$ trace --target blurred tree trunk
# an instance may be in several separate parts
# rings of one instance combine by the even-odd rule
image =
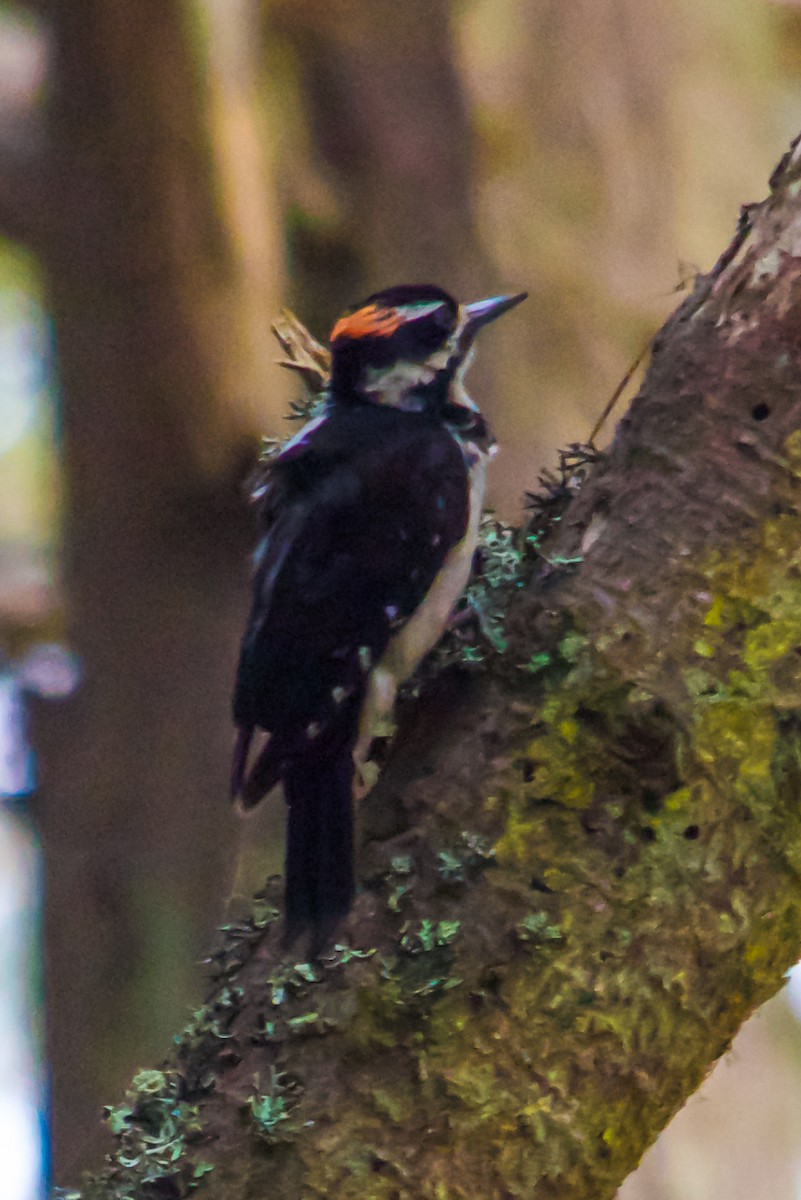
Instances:
[[[375,0],[370,5],[354,0],[264,0],[268,60],[276,65],[290,57],[302,115],[294,134],[306,151],[297,163],[286,162],[290,242],[294,265],[293,302],[313,329],[326,329],[342,306],[344,294],[353,299],[398,281],[434,281],[465,299],[497,284],[480,244],[474,213],[474,134],[459,74],[449,0]]]
[[[74,702],[39,718],[47,888],[46,959],[55,1163],[59,1176],[87,1154],[86,1137],[101,1100],[143,1054],[163,1050],[196,985],[196,958],[225,897],[231,822],[226,800],[230,686],[237,638],[246,607],[247,533],[240,479],[254,453],[265,395],[279,412],[285,404],[272,369],[268,320],[280,302],[283,271],[278,230],[269,208],[269,164],[254,97],[259,65],[251,39],[230,47],[181,0],[72,0],[41,6],[52,33],[53,58],[48,137],[53,218],[41,243],[55,328],[65,471],[64,572],[68,637],[83,662],[84,684]]]
[[[779,988],[801,945],[801,742],[799,522],[801,518],[801,141],[773,176],[771,197],[745,215],[733,242],[656,337],[647,378],[609,449],[552,529],[509,612],[506,656],[476,678],[448,672],[409,710],[389,762],[365,809],[361,873],[365,885],[341,942],[317,964],[280,961],[278,932],[261,933],[278,912],[256,910],[252,923],[230,928],[217,957],[217,985],[209,1004],[184,1032],[166,1071],[141,1074],[115,1118],[124,1151],[109,1177],[88,1188],[87,1197],[111,1197],[149,1173],[158,1194],[181,1195],[211,1163],[210,1194],[225,1200],[261,1195],[416,1200],[462,1197],[609,1200],[646,1148],[727,1047],[744,1017]]]

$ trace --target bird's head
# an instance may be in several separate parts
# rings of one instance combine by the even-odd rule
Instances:
[[[477,418],[478,408],[465,390],[464,378],[471,359],[474,340],[478,330],[526,298],[526,293],[492,298],[464,305],[457,303],[447,292],[433,285],[401,285],[374,294],[339,318],[331,333],[332,368],[331,389],[334,402],[366,401],[410,412],[426,413],[455,425],[468,425]]]

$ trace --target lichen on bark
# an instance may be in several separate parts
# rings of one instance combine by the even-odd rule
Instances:
[[[801,343],[801,165],[796,147],[774,175],[770,197],[750,209],[732,245],[656,337],[646,380],[605,454],[544,539],[504,622],[505,651],[474,671],[449,666],[405,704],[382,776],[360,812],[362,890],[338,943],[319,962],[281,961],[277,920],[258,918],[228,930],[215,957],[216,991],[194,1035],[180,1040],[170,1060],[203,1129],[186,1153],[215,1167],[197,1182],[225,1200],[262,1194],[392,1200],[521,1199],[601,1200],[612,1195],[648,1145],[725,1049],[744,1018],[779,987],[801,944],[801,548]],[[119,1190],[119,1163],[90,1193],[98,1196],[149,1195]],[[274,915],[280,888],[270,884],[260,910]],[[226,994],[225,1021],[206,1018]]]

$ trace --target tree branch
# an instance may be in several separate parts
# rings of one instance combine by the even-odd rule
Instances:
[[[648,376],[605,455],[523,575],[506,627],[508,650],[482,671],[447,670],[405,711],[389,763],[363,809],[362,892],[340,944],[319,964],[281,961],[273,889],[243,925],[228,928],[216,957],[214,991],[161,1073],[143,1073],[113,1120],[125,1154],[86,1194],[114,1197],[146,1168],[161,1173],[150,1194],[180,1196],[203,1183],[206,1162],[215,1197],[503,1197],[572,1200],[609,1198],[754,1009],[778,989],[801,944],[801,674],[801,554],[798,537],[801,494],[801,156],[795,147],[728,256],[693,291],[655,339]]]

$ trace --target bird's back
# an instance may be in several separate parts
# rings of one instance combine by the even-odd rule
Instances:
[[[324,737],[349,699],[362,693],[367,673],[383,653],[391,636],[421,603],[452,547],[460,541],[467,525],[469,492],[464,458],[450,433],[421,416],[366,405],[335,409],[273,463],[263,501],[266,528],[257,553],[251,613],[241,652],[234,702],[234,718],[239,726],[256,726],[277,735],[311,728],[314,738]]]

